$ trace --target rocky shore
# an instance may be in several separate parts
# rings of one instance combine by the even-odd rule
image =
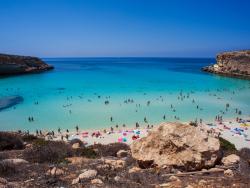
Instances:
[[[226,52],[218,54],[216,58],[217,63],[213,65],[205,67],[202,70],[204,71],[213,73],[226,76],[233,77],[248,79],[250,79],[250,50],[243,50],[245,51],[240,51]]]
[[[0,187],[112,187],[134,187],[147,187],[151,188],[170,187],[184,187],[188,188],[209,187],[250,187],[250,150],[246,148],[237,151],[233,144],[217,136],[210,134],[196,126],[177,123],[163,123],[151,131],[148,136],[141,139],[136,140],[130,145],[123,143],[114,143],[106,145],[96,144],[89,146],[85,146],[81,140],[76,139],[65,142],[61,141],[44,140],[43,138],[28,134],[0,132]]]
[[[11,55],[5,54],[0,54],[0,76],[4,76],[20,74],[33,73],[37,73],[53,69],[54,67],[45,63],[45,62],[40,59],[36,57],[26,56]]]

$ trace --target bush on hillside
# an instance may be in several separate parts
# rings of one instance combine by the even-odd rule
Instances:
[[[92,158],[96,158],[98,155],[92,147],[81,147],[83,148],[74,149],[73,152],[73,156],[81,157]]]
[[[20,136],[14,133],[2,132],[0,132],[0,151],[7,150],[19,149],[23,149],[24,147],[23,142],[20,137]]]
[[[220,145],[222,151],[224,156],[226,156],[232,154],[236,154],[237,152],[237,150],[234,144],[233,144],[227,140],[221,137],[219,137]]]
[[[38,137],[34,135],[30,134],[26,134],[21,137],[24,142],[28,142],[29,143],[34,141],[38,139]]]
[[[28,161],[42,163],[48,162],[53,163],[59,163],[65,161],[65,158],[68,157],[72,156],[72,151],[71,146],[62,141],[49,141],[42,139],[38,139],[33,142],[33,147],[25,150],[24,152],[24,156]]]
[[[102,157],[111,156],[117,157],[116,156],[118,155],[116,155],[119,150],[128,150],[130,149],[128,145],[124,143],[110,143],[112,144],[105,145],[97,144],[89,147],[92,149],[96,150],[97,155]]]

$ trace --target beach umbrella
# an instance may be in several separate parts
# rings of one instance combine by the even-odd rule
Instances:
[[[127,142],[127,138],[123,138],[122,140],[123,142]]]
[[[122,137],[118,138],[118,142],[122,142],[124,140],[121,138]]]

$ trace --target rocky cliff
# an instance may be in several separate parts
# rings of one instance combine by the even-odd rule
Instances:
[[[202,69],[205,71],[213,73],[227,76],[243,78],[250,79],[250,50],[243,50],[245,51],[241,51],[227,52],[218,54],[216,59],[217,61],[217,63],[213,65],[205,67]]]
[[[3,75],[11,75],[18,74],[31,73],[35,73],[44,71],[48,70],[53,69],[53,66],[47,64],[40,59],[36,57],[25,56],[11,55],[4,54],[0,54],[0,76]]]

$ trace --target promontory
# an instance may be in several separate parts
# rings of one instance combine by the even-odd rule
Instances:
[[[246,79],[250,79],[250,50],[241,50],[243,51],[238,51],[226,52],[218,54],[216,58],[217,63],[213,65],[205,67],[202,69],[205,71],[217,74],[226,76],[242,78]]]
[[[39,58],[35,57],[27,56],[11,55],[5,54],[0,54],[0,76],[9,75],[23,74],[30,73],[37,73],[53,69],[54,67],[52,66],[47,64]]]

